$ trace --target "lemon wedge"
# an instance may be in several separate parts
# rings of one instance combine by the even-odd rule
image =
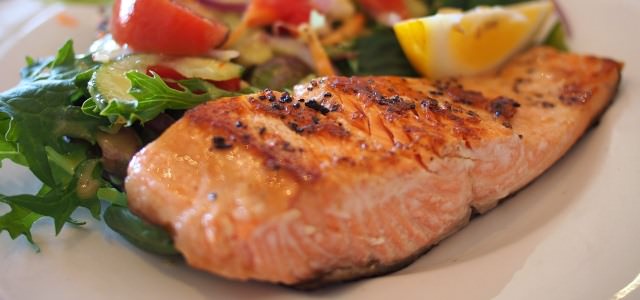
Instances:
[[[554,12],[554,7],[552,1],[536,1],[506,6],[479,7],[466,12],[453,9],[440,10],[436,15],[422,18],[412,19],[398,23],[394,27],[399,42],[411,64],[419,73],[430,78],[438,78],[452,76],[477,74],[491,70],[503,63],[516,53],[533,42]]]

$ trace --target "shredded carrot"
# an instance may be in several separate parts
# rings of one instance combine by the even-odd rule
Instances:
[[[363,14],[357,14],[351,18],[347,19],[341,26],[324,37],[323,37],[321,41],[323,45],[328,45],[328,46],[340,44],[342,42],[357,37],[363,31],[366,19]]]
[[[315,64],[315,70],[317,75],[322,76],[331,76],[336,74],[331,63],[329,57],[326,52],[315,31],[314,31],[307,25],[302,25],[299,29],[302,38],[308,46],[312,57]]]

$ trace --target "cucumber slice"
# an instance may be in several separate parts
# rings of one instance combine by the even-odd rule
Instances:
[[[102,65],[93,75],[88,85],[89,91],[100,109],[107,106],[108,103],[115,99],[122,101],[132,101],[136,99],[129,94],[131,83],[125,74],[130,71],[134,70],[145,74],[149,66],[159,65],[171,68],[187,78],[197,78],[216,81],[222,81],[240,77],[243,71],[243,67],[233,63],[220,61],[209,58],[191,57],[171,58],[158,55],[146,54],[135,54],[123,57],[118,60],[109,62]]]
[[[158,63],[161,57],[154,55],[129,55],[117,60],[103,64],[93,75],[88,85],[89,92],[95,100],[99,108],[104,108],[112,100],[116,99],[126,101],[135,99],[128,92],[131,87],[131,83],[125,75],[128,72],[133,70],[141,72],[146,72],[147,67]]]
[[[240,77],[244,70],[242,66],[229,62],[221,61],[209,58],[193,57],[182,57],[180,58],[166,59],[159,64],[173,69],[182,75],[188,78],[197,78],[216,81],[223,81]]]

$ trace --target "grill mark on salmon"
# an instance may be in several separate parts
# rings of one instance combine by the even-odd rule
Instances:
[[[173,234],[176,245],[190,265],[227,277],[242,280],[251,279],[314,288],[328,283],[384,274],[407,265],[440,241],[466,224],[473,213],[485,213],[503,199],[525,186],[559,159],[605,109],[615,92],[623,65],[612,60],[563,53],[547,48],[535,48],[514,59],[497,73],[435,81],[395,77],[323,78],[298,86],[293,94],[266,91],[254,95],[222,99],[199,106],[189,111],[157,140],[138,153],[130,163],[126,186],[131,209],[151,222],[165,226]],[[217,196],[215,202],[208,199],[212,192]]]

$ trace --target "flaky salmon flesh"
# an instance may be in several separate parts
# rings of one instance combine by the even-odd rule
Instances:
[[[550,48],[538,47],[519,55],[494,74],[433,81],[426,79],[394,77],[325,77],[297,86],[291,94],[266,90],[257,94],[221,99],[201,105],[189,111],[160,137],[138,153],[129,165],[126,187],[130,208],[144,218],[169,230],[178,249],[190,265],[231,279],[263,281],[307,287],[387,273],[407,265],[444,238],[467,224],[472,214],[487,212],[502,199],[522,188],[546,170],[570,148],[608,106],[616,91],[623,65],[613,60],[559,52]]]

